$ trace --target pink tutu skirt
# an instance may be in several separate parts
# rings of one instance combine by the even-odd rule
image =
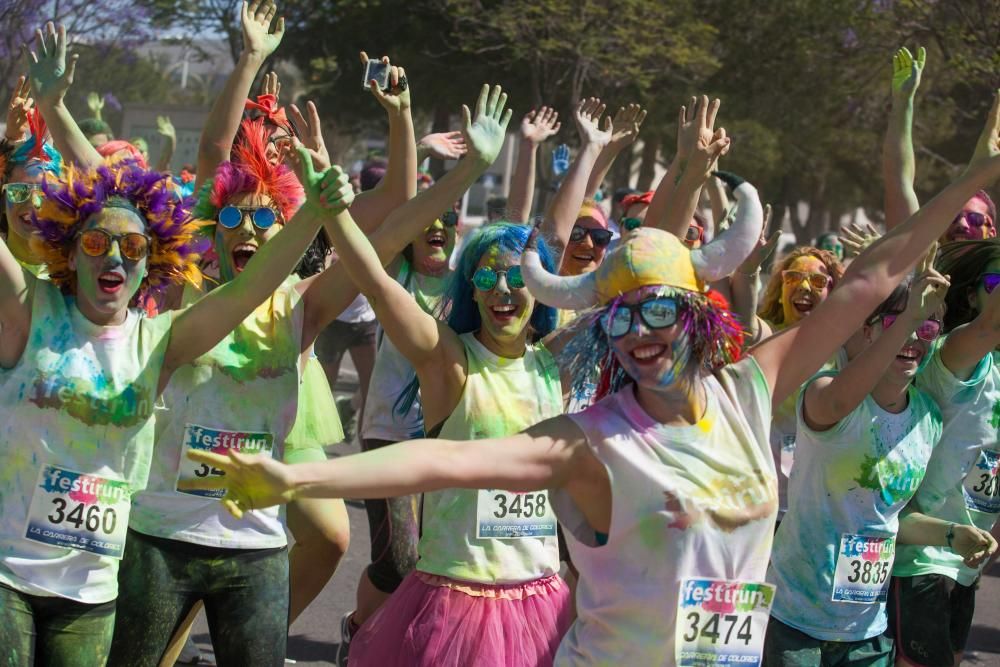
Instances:
[[[552,665],[558,646],[572,620],[572,603],[568,585],[557,575],[522,584],[490,585],[457,581],[416,571],[409,574],[377,613],[367,620],[351,641],[349,662],[352,667],[531,667]]]

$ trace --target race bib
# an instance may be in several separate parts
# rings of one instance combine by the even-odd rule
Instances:
[[[886,602],[895,550],[895,538],[842,534],[836,565],[831,601],[869,604]]]
[[[773,584],[693,578],[681,580],[675,635],[675,659],[678,667],[699,667],[723,665],[760,666],[765,634],[775,591]]]
[[[977,461],[966,476],[963,485],[963,491],[966,507],[972,510],[992,514],[1000,513],[1000,452],[983,449],[980,453]]]
[[[250,455],[265,454],[270,455],[273,447],[273,434],[266,432],[250,432],[221,430],[188,423],[185,430],[182,452],[179,466],[176,491],[188,494],[211,498],[222,498],[225,494],[225,489],[199,490],[188,490],[179,488],[179,482],[202,479],[211,476],[225,476],[224,471],[192,460],[186,456],[190,450],[205,451],[225,455],[231,450]]]
[[[552,537],[556,535],[556,518],[549,505],[547,491],[517,493],[495,489],[479,490],[477,502],[477,539],[515,539],[531,537]]]
[[[47,464],[42,469],[30,503],[25,533],[27,539],[52,546],[71,548],[121,560],[124,550],[130,507],[131,491],[128,482],[77,472]]]

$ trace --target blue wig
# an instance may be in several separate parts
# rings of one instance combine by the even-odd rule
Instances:
[[[451,309],[447,321],[450,328],[459,334],[477,331],[482,324],[478,307],[474,299],[474,289],[472,277],[483,255],[496,246],[502,254],[521,255],[532,227],[503,221],[486,225],[477,230],[466,240],[455,271],[451,274],[442,303],[442,312],[448,312],[445,308]],[[536,337],[544,337],[556,328],[557,310],[536,301],[530,320],[530,325]],[[557,272],[551,253],[543,239],[539,238],[538,250],[543,266],[552,273]]]
[[[480,330],[482,324],[478,306],[475,301],[472,277],[483,255],[496,245],[502,254],[521,255],[531,230],[532,226],[505,222],[497,222],[483,226],[466,239],[456,269],[450,277],[436,315],[442,319],[447,312],[447,325],[459,335]],[[544,337],[557,327],[557,310],[536,300],[529,324],[536,338]],[[416,400],[419,387],[419,380],[415,377],[401,393],[393,407],[397,415],[405,415]],[[543,266],[550,272],[555,273],[556,269],[551,252],[543,239],[539,236],[537,249]]]
[[[36,148],[36,144],[38,140],[33,134],[29,139],[17,147],[11,156],[9,163],[10,168],[21,165],[26,165],[31,159],[38,159]],[[40,159],[39,164],[45,171],[56,175],[60,173],[62,161],[62,156],[49,142],[43,142],[41,150],[48,159]]]

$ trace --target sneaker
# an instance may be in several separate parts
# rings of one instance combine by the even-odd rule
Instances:
[[[202,654],[200,650],[189,635],[182,650],[177,660],[177,665],[196,665],[204,667],[214,667],[215,664],[214,655],[208,655]]]
[[[338,646],[334,661],[334,664],[340,667],[347,667],[352,631],[352,620],[353,610],[344,614],[341,620],[341,640]]]
[[[336,399],[336,405],[343,429],[345,440],[349,442],[353,440],[355,435],[357,410],[353,406],[353,396],[344,396]]]

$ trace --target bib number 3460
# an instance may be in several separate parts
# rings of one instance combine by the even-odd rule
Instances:
[[[556,535],[556,519],[549,505],[549,499],[546,491],[522,493],[516,493],[495,489],[479,490],[477,501],[477,539],[514,539],[530,537],[547,537]]]
[[[25,533],[27,539],[52,546],[70,548],[119,559],[123,556],[130,508],[130,488],[127,482],[73,471],[56,466],[48,465],[43,467],[30,504]]]
[[[678,667],[729,666],[757,666],[761,665],[764,637],[776,587],[765,583],[721,580],[717,579],[684,579],[681,583],[675,632],[675,657]]]

